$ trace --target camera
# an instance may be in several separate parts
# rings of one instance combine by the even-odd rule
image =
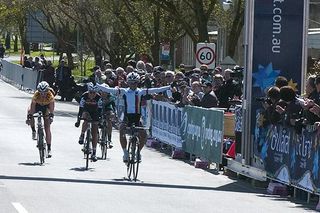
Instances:
[[[270,98],[266,97],[257,97],[256,100],[257,101],[266,103],[270,105],[272,105],[272,100]]]

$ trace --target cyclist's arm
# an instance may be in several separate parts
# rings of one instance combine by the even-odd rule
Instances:
[[[115,95],[124,94],[125,90],[122,88],[113,88],[102,86],[104,85],[97,84],[97,86],[96,84],[97,88],[103,92],[110,93]]]
[[[53,114],[55,105],[55,102],[53,101],[49,103],[48,108],[50,114]]]
[[[84,97],[81,97],[81,99],[79,105],[79,109],[77,119],[79,122],[82,116],[82,114],[84,110],[85,101]]]
[[[35,100],[32,100],[30,106],[30,112],[31,114],[35,113],[36,104]]]
[[[143,95],[149,94],[153,94],[162,92],[170,89],[171,86],[166,86],[162,87],[154,88],[142,89],[143,91]]]

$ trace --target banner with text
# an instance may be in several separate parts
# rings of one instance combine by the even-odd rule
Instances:
[[[293,185],[311,192],[320,193],[319,163],[319,153],[320,147],[319,138],[317,131],[305,129],[303,130],[302,134],[296,134],[294,129],[285,127],[278,125],[274,125],[269,128],[265,139],[266,143],[262,148],[262,158],[265,164],[265,169],[269,177],[284,183]]]
[[[274,86],[275,80],[278,76],[283,76],[287,78],[290,85],[297,91],[301,89],[300,87],[302,80],[302,68],[304,47],[303,43],[304,39],[304,15],[304,0],[254,0],[254,22],[253,41],[252,76],[252,86],[251,91],[252,97],[251,101],[252,105],[251,116],[251,135],[254,136],[254,151],[256,156],[259,156],[261,150],[259,149],[265,141],[261,141],[259,136],[264,133],[260,126],[255,125],[258,114],[261,108],[261,103],[256,100],[257,97],[262,97],[266,96],[266,91],[272,86]]]
[[[182,148],[182,141],[180,133],[180,128],[182,121],[182,108],[178,108],[174,105],[170,103],[166,102],[157,101],[153,100],[152,103],[152,117],[151,121],[152,129],[152,136],[167,144],[174,146],[178,148]]]
[[[184,108],[183,121],[181,128],[181,133],[184,144],[184,149],[185,151],[215,163],[222,163],[222,147],[224,127],[224,110],[210,109],[201,108],[197,107],[187,106]]]

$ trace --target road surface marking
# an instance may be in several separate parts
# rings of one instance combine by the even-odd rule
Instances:
[[[19,213],[28,213],[28,212],[21,204],[16,202],[12,202],[12,204],[18,212]]]

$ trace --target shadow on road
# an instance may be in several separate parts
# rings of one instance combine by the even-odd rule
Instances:
[[[20,163],[17,165],[30,166],[43,166],[38,162],[31,163],[25,162],[27,163]]]
[[[262,191],[260,190],[251,189],[245,186],[241,186],[242,183],[235,182],[220,187],[200,186],[170,184],[158,183],[146,183],[141,181],[135,182],[130,181],[124,178],[122,179],[100,180],[96,180],[74,179],[60,178],[38,177],[14,176],[0,175],[0,180],[8,180],[31,181],[55,182],[81,183],[94,184],[116,185],[125,186],[145,187],[156,188],[181,189],[203,190],[210,191],[227,191],[245,193],[262,193]],[[81,169],[79,168],[74,168],[70,170]]]
[[[92,171],[90,172],[94,171],[94,168],[90,168],[86,169],[86,167],[77,167],[69,169],[73,171],[83,172],[88,171]]]

